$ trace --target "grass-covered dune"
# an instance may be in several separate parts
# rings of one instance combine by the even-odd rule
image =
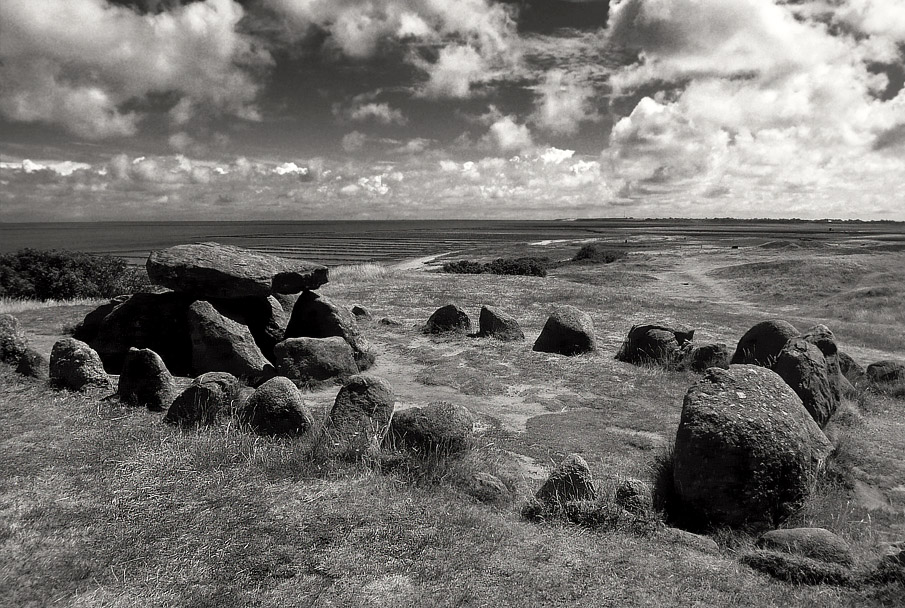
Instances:
[[[739,559],[753,548],[755,538],[739,531],[710,530],[719,552],[701,551],[666,534],[663,513],[644,521],[578,525],[561,519],[527,522],[520,511],[553,465],[572,451],[583,455],[604,489],[626,477],[654,480],[675,435],[684,394],[695,374],[631,366],[612,359],[631,325],[648,321],[670,322],[696,328],[696,339],[734,344],[755,322],[780,316],[802,330],[819,322],[833,328],[842,349],[864,364],[881,359],[905,359],[905,335],[896,298],[857,296],[869,289],[881,294],[901,289],[902,252],[831,249],[819,252],[748,248],[693,249],[669,244],[607,264],[560,265],[543,277],[450,274],[374,266],[338,269],[320,291],[338,304],[366,306],[375,317],[361,328],[379,356],[371,373],[388,379],[402,408],[444,400],[467,406],[478,418],[479,435],[467,455],[394,458],[392,453],[352,462],[322,454],[315,441],[262,438],[246,432],[230,418],[203,430],[182,430],[162,424],[160,414],[122,406],[102,392],[62,393],[0,367],[0,604],[12,606],[664,606],[790,606],[901,605],[902,584],[793,585],[753,570]],[[852,544],[857,573],[871,568],[883,543],[905,539],[905,401],[867,390],[844,404],[826,430],[837,448],[828,473],[806,506],[784,525],[826,527]],[[435,309],[456,301],[476,320],[481,304],[495,305],[519,318],[528,340],[512,343],[461,336],[428,337],[417,329]],[[555,304],[571,304],[591,314],[600,341],[596,352],[572,358],[531,351],[531,345]],[[92,308],[85,304],[33,308],[19,302],[15,313],[35,346],[47,355],[53,342]],[[488,505],[471,498],[463,481],[476,471],[492,472],[506,482],[506,496]],[[305,401],[318,416],[327,411],[338,387],[325,386],[304,393]],[[487,251],[487,259],[524,254],[520,251]],[[570,251],[544,250],[552,259],[568,259],[576,247]],[[759,285],[787,285],[781,297]],[[383,316],[401,325],[378,324]]]

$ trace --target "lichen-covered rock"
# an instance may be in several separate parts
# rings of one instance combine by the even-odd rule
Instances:
[[[536,499],[549,506],[562,505],[568,502],[575,501],[593,500],[597,498],[597,489],[587,462],[579,454],[570,454],[551,472],[548,478],[535,495]]]
[[[19,359],[16,372],[24,376],[41,380],[45,380],[49,378],[49,365],[47,359],[40,352],[28,347]]]
[[[313,338],[327,338],[337,336],[343,338],[352,348],[355,360],[359,371],[364,371],[372,366],[375,360],[375,356],[361,334],[354,316],[346,309],[336,305],[327,298],[314,292],[306,291],[301,294],[293,307],[291,317],[285,331],[284,339],[304,337]]]
[[[302,435],[313,425],[312,417],[305,406],[299,391],[291,381],[284,377],[275,377],[261,384],[242,407],[237,410],[238,418],[257,433],[268,435]]]
[[[774,363],[772,368],[795,392],[820,428],[824,428],[839,406],[839,394],[832,388],[829,371],[825,358],[818,347],[802,338],[792,338],[785,346]]]
[[[481,337],[492,337],[504,341],[516,341],[525,339],[524,334],[517,320],[512,316],[496,308],[497,307],[482,306],[479,318],[479,330],[478,335]]]
[[[842,373],[838,347],[835,336],[826,325],[819,324],[808,329],[802,334],[801,338],[814,345],[820,350],[824,357],[827,368],[827,376],[834,399],[838,404],[844,395],[853,392],[851,384]]]
[[[675,366],[678,362],[682,348],[693,339],[694,330],[677,329],[664,325],[633,325],[616,355],[617,360],[637,365],[651,364],[671,368]]]
[[[365,444],[380,444],[388,432],[394,413],[396,397],[390,385],[384,380],[374,376],[361,374],[351,377],[338,393],[327,421],[327,430],[337,441],[345,443],[358,442]]]
[[[789,339],[799,336],[799,332],[794,326],[784,320],[769,320],[757,324],[747,331],[740,340],[730,362],[732,364],[752,364],[770,368]]]
[[[0,361],[15,365],[25,353],[28,346],[28,340],[24,332],[20,327],[18,320],[13,316],[9,314],[0,314]]]
[[[854,562],[850,546],[842,538],[823,528],[794,528],[768,531],[759,537],[757,546],[766,549],[795,554],[826,562],[839,564],[845,566],[852,566]]]
[[[294,380],[302,382],[321,381],[336,378],[347,378],[358,373],[358,367],[354,359],[354,352],[349,344],[339,336],[324,338],[291,338],[278,343],[274,349],[274,360],[280,374]]]
[[[270,367],[269,361],[264,357],[247,327],[219,313],[208,301],[196,301],[189,307],[188,316],[192,348],[192,368],[197,373],[218,371],[227,372],[239,378],[252,379],[261,379],[265,374],[265,369]]]
[[[435,452],[459,452],[468,448],[474,433],[474,418],[470,411],[463,406],[440,401],[424,407],[417,407],[399,411],[393,416],[392,433],[397,444],[410,446],[428,453]]]
[[[653,492],[650,484],[640,480],[634,479],[623,479],[617,485],[615,491],[615,503],[634,515],[642,515],[651,512],[653,508]]]
[[[701,344],[687,343],[680,354],[677,369],[684,370],[689,370],[700,373],[711,367],[717,367],[725,369],[729,368],[730,354],[727,345],[722,343],[709,343]]]
[[[756,527],[773,527],[797,510],[809,495],[833,448],[792,389],[773,370],[751,365],[733,365],[727,370],[712,367],[686,393],[674,448],[673,477],[675,490],[685,512],[702,524]]]
[[[237,378],[231,374],[224,372],[208,372],[195,378],[190,385],[171,404],[164,419],[167,423],[188,426],[213,424],[218,417],[231,411],[239,395],[240,384]]]
[[[448,304],[436,310],[429,318],[424,328],[424,333],[435,334],[439,334],[453,332],[465,333],[471,330],[471,322],[467,314],[461,308],[454,304]]]
[[[73,338],[65,338],[56,342],[53,346],[49,366],[49,376],[52,383],[58,387],[74,390],[86,390],[93,387],[108,389],[112,387],[110,380],[105,371],[99,356],[90,346]]]
[[[219,298],[266,297],[274,293],[292,294],[318,288],[329,280],[327,267],[308,262],[282,258],[238,247],[208,242],[198,244],[180,245],[151,253],[146,265],[149,278],[153,284],[163,286],[178,292],[191,294],[196,298]]]
[[[589,314],[569,305],[563,305],[556,308],[547,320],[533,347],[534,351],[560,354],[568,356],[572,356],[590,352],[596,349],[596,338],[593,322]]]
[[[132,405],[145,407],[153,411],[162,411],[168,408],[176,396],[177,390],[175,380],[158,354],[149,349],[139,349],[131,348],[127,354],[123,366],[118,385],[118,393],[122,402]]]

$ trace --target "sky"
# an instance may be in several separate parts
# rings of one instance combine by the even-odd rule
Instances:
[[[447,218],[716,217],[905,219],[905,2],[897,0],[337,0],[1,0],[0,5],[0,221],[422,219]]]

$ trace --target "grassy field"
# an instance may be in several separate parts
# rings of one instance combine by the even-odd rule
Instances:
[[[543,278],[444,274],[412,266],[341,267],[321,291],[340,305],[365,305],[375,317],[361,328],[379,355],[372,373],[385,377],[397,393],[399,408],[443,399],[465,405],[477,415],[481,431],[473,453],[464,458],[391,467],[380,463],[350,463],[317,457],[309,442],[258,438],[242,432],[230,421],[202,431],[179,431],[162,424],[159,414],[124,408],[103,394],[54,392],[3,367],[0,376],[0,604],[11,606],[558,606],[611,605],[792,606],[901,605],[902,586],[798,586],[776,581],[738,562],[754,540],[737,532],[716,531],[719,554],[702,553],[657,531],[526,522],[518,513],[552,465],[570,452],[582,453],[599,479],[647,478],[675,435],[683,396],[695,375],[629,366],[612,358],[632,323],[665,321],[697,328],[696,339],[734,344],[754,322],[781,316],[802,329],[824,322],[836,332],[841,348],[864,364],[884,358],[905,359],[905,328],[901,298],[904,252],[825,243],[819,248],[753,245],[734,250],[718,240],[637,243],[626,259],[607,265],[562,265]],[[872,564],[881,543],[905,538],[905,401],[866,393],[845,405],[827,430],[839,447],[831,472],[808,505],[787,524],[828,527],[852,543],[860,570]],[[435,309],[451,301],[462,305],[476,322],[481,304],[496,305],[518,317],[528,339],[523,343],[423,335],[418,329]],[[570,303],[592,314],[599,340],[599,351],[571,359],[532,351],[530,347],[554,305]],[[53,340],[80,319],[91,306],[60,306],[19,310],[16,314],[39,349],[48,353]],[[506,481],[509,497],[488,506],[464,493],[462,479],[475,470],[491,471]],[[530,254],[566,260],[577,251],[577,241],[539,246],[516,244],[470,252],[474,260]],[[303,395],[314,412],[323,416],[337,390],[327,387]],[[376,323],[382,316],[401,322],[397,327]]]

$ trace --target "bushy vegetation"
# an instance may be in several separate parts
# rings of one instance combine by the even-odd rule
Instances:
[[[49,300],[68,300],[78,298],[105,298],[149,289],[150,284],[144,269],[131,267],[123,259],[106,255],[94,255],[67,251],[24,249],[17,252],[0,256],[0,297],[20,299]]]
[[[443,271],[448,273],[463,274],[485,274],[533,276],[545,277],[552,261],[546,257],[521,257],[519,258],[499,258],[487,263],[482,263],[465,260],[444,264]]]
[[[605,246],[600,243],[590,243],[581,247],[572,260],[574,262],[597,263],[611,263],[626,258],[628,254],[623,250]]]

